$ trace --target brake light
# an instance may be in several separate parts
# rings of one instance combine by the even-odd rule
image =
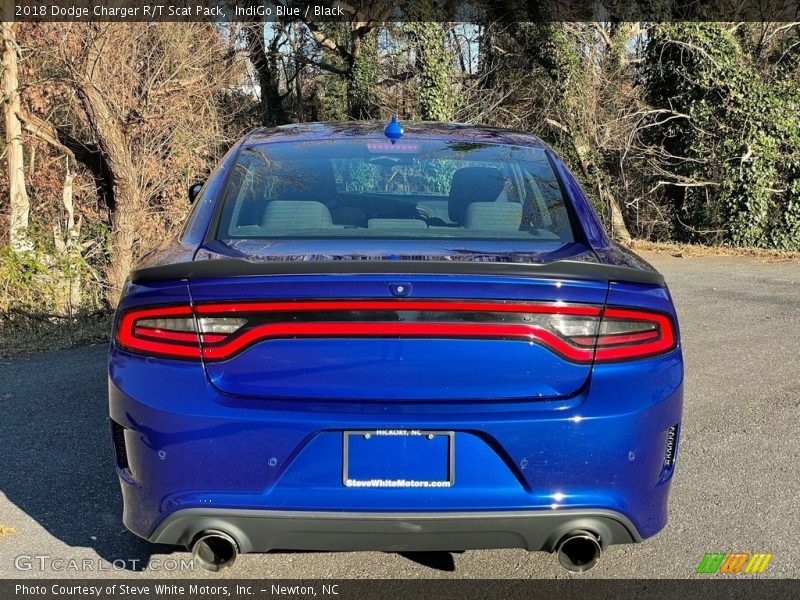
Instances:
[[[610,307],[605,309],[596,342],[595,357],[596,362],[606,362],[648,357],[665,353],[674,349],[677,344],[675,329],[671,318],[665,314],[641,310]]]
[[[345,338],[374,338],[505,339],[526,341],[544,346],[571,362],[582,363],[619,361],[652,356],[670,351],[677,343],[671,318],[660,313],[636,309],[560,303],[529,303],[490,301],[404,300],[361,300],[242,302],[208,303],[194,306],[184,305],[128,310],[121,318],[117,336],[118,343],[124,349],[141,354],[211,361],[226,360],[256,343],[273,339],[338,337]]]
[[[199,359],[201,355],[201,342],[211,344],[222,341],[246,323],[246,319],[226,317],[217,318],[211,317],[196,319],[189,305],[156,308],[134,309],[125,313],[120,321],[117,338],[118,342],[124,349],[143,354],[182,358]]]

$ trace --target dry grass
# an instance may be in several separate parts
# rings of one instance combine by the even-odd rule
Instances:
[[[750,257],[769,262],[781,262],[800,261],[800,252],[795,252],[754,248],[741,248],[669,243],[659,243],[640,240],[634,240],[630,246],[633,251],[643,251],[668,254],[680,258],[712,256]]]
[[[74,318],[60,318],[32,315],[6,313],[0,315],[0,358],[15,357],[97,343],[106,343],[109,338],[112,317],[111,313],[98,313],[78,316]]]

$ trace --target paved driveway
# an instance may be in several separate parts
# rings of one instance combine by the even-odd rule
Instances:
[[[581,577],[690,577],[706,551],[772,552],[775,556],[765,576],[800,577],[800,289],[800,263],[765,263],[756,259],[724,257],[679,258],[663,255],[646,255],[667,277],[680,314],[687,365],[686,400],[681,458],[672,493],[670,526],[643,545],[610,548],[595,569]],[[172,559],[189,559],[188,553],[145,543],[125,531],[120,521],[121,504],[108,446],[106,414],[105,348],[95,346],[0,361],[0,527],[15,528],[14,534],[0,536],[0,578],[24,576],[73,577],[90,576],[71,569],[71,563],[54,563],[67,571],[38,571],[42,560],[74,559],[105,570],[98,575],[141,577],[206,577],[205,571],[174,571]],[[281,553],[242,556],[225,577],[335,578],[450,577],[568,577],[552,555],[514,551],[471,551],[460,554],[324,553]],[[15,569],[15,556],[50,556],[19,563],[30,571]],[[146,563],[159,570],[140,570]]]

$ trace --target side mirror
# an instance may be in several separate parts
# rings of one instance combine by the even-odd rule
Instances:
[[[204,182],[195,182],[189,186],[188,191],[189,202],[193,203],[200,192],[203,188]]]

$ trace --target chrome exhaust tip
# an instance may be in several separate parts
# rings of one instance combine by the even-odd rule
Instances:
[[[578,573],[586,572],[595,566],[599,560],[602,553],[602,549],[598,537],[590,532],[582,530],[576,530],[563,537],[556,547],[559,562],[563,568],[571,572]]]
[[[232,537],[224,532],[213,530],[209,530],[199,533],[190,547],[195,563],[209,571],[218,572],[233,565],[239,553],[238,545]]]

